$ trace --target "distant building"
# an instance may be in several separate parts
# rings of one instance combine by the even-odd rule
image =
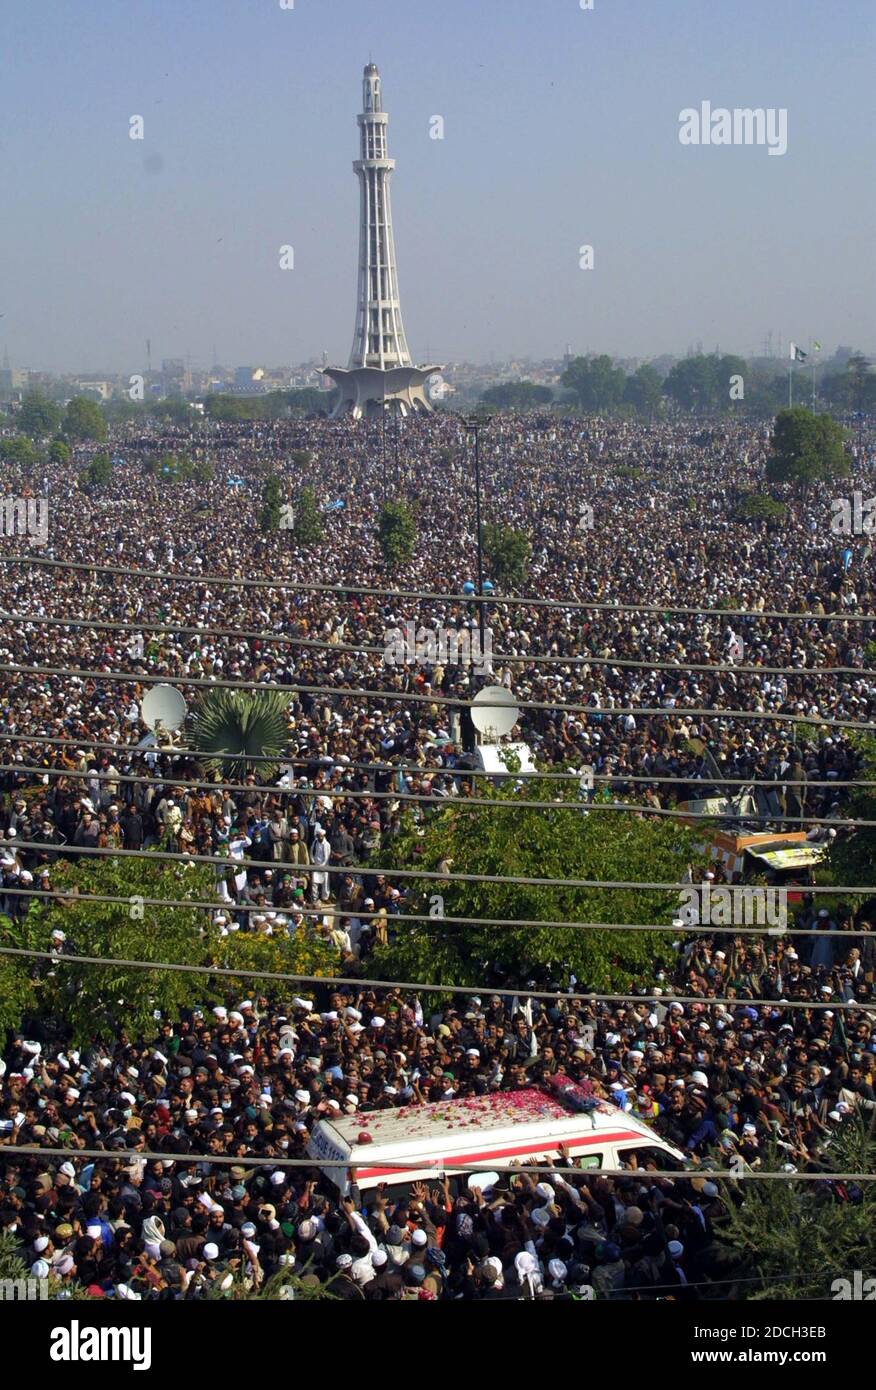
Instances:
[[[29,382],[29,373],[25,370],[5,366],[0,369],[0,399],[7,401],[18,399],[23,392],[27,390]]]
[[[86,378],[75,379],[71,384],[71,394],[87,397],[102,401],[109,400],[113,393],[113,385],[111,381]]]

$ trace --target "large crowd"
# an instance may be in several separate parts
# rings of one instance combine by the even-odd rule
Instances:
[[[201,1010],[157,1021],[154,1035],[78,1050],[37,1028],[9,1040],[0,1067],[0,1223],[33,1274],[126,1298],[205,1298],[232,1288],[324,1284],[342,1298],[703,1297],[734,1284],[718,1235],[736,1194],[695,1176],[695,1166],[758,1165],[780,1152],[789,1168],[828,1170],[837,1129],[876,1102],[872,1004],[876,955],[872,905],[834,914],[804,894],[788,937],[700,935],[679,946],[677,964],[624,1004],[595,1003],[566,981],[544,981],[546,999],[526,980],[434,1009],[430,995],[352,986],[295,997],[205,998]],[[405,880],[365,867],[398,831],[404,804],[424,818],[430,801],[469,790],[453,706],[427,697],[470,698],[477,677],[466,667],[385,663],[386,632],[409,620],[429,628],[478,624],[469,603],[356,593],[388,587],[374,528],[383,497],[406,496],[417,514],[416,555],[390,579],[393,589],[458,593],[477,576],[472,467],[457,420],[439,415],[386,428],[311,422],[118,432],[112,482],[85,495],[66,466],[46,464],[50,544],[32,557],[83,565],[0,564],[0,602],[7,615],[0,650],[1,911],[14,919],[28,909],[20,888],[52,891],[56,863],[94,848],[161,847],[239,860],[219,881],[216,917],[225,930],[289,931],[319,920],[338,950],[339,974],[359,968],[405,908]],[[523,529],[533,544],[525,591],[557,605],[490,604],[494,680],[546,708],[523,710],[515,732],[542,766],[589,764],[618,798],[664,808],[713,786],[714,767],[739,783],[773,779],[774,826],[842,816],[860,757],[850,730],[824,721],[874,722],[876,687],[867,660],[876,577],[869,539],[832,533],[830,496],[788,493],[786,517],[770,524],[735,520],[740,495],[759,486],[769,439],[758,424],[634,423],[504,415],[480,429],[484,517]],[[321,1118],[536,1087],[560,1072],[643,1118],[692,1161],[685,1176],[644,1180],[648,1157],[625,1178],[551,1172],[506,1172],[484,1192],[463,1182],[359,1193],[340,1199],[313,1169],[253,1161],[301,1159]],[[203,776],[197,761],[143,740],[142,699],[155,674],[194,697],[185,677],[320,688],[290,697],[290,754],[281,776],[265,786],[254,772],[241,792],[184,785]],[[276,471],[291,502],[306,482],[326,508],[323,540],[314,548],[258,526],[262,484]],[[213,466],[211,481],[167,482],[142,467],[150,453],[198,447]],[[876,431],[860,423],[850,443],[853,488],[871,491]],[[22,1145],[71,1150],[66,1157],[10,1154]],[[146,584],[90,566],[154,571]],[[109,679],[10,668],[18,666],[104,673]],[[56,953],[81,946],[58,935]]]

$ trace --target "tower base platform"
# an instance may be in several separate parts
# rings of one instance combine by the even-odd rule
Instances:
[[[429,377],[441,371],[441,366],[432,365],[424,367],[398,367],[386,369],[362,367],[344,369],[336,367],[325,368],[325,372],[338,386],[340,395],[331,418],[350,415],[355,419],[379,417],[383,411],[404,416],[416,412],[428,412],[434,409],[425,392],[425,384]]]

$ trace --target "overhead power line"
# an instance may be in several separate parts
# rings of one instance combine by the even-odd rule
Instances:
[[[656,1004],[663,1006],[695,1004],[709,1008],[723,1006],[735,1008],[758,1007],[850,1012],[876,1012],[876,1002],[815,1001],[783,998],[776,1000],[669,995],[653,989],[637,995],[600,993],[589,991],[542,991],[521,987],[463,986],[336,976],[303,975],[242,968],[149,961],[69,954],[15,947],[0,947],[0,955],[45,959],[56,965],[71,964],[118,967],[151,971],[158,970],[221,977],[240,978],[322,986],[352,986],[358,989],[374,989],[472,996],[494,996],[559,1001],[580,1000],[584,1003],[615,1003]]]
[[[54,675],[83,680],[142,684],[171,683],[211,689],[241,689],[298,696],[302,693],[348,699],[396,703],[421,703],[471,709],[474,702],[450,696],[427,695],[408,691],[377,691],[300,683],[289,684],[216,679],[161,673],[111,672],[41,665],[30,666],[0,662],[0,671],[26,675]],[[671,707],[621,706],[607,707],[555,701],[515,701],[518,709],[547,711],[556,714],[582,713],[607,719],[630,715],[642,717],[724,719],[816,725],[824,727],[852,729],[860,733],[876,731],[876,723],[838,719],[826,716],[726,709],[708,709],[683,706]],[[506,702],[479,700],[475,708],[509,708]],[[506,689],[499,685],[485,689]]]
[[[594,773],[594,781],[602,782],[675,784],[708,787],[719,785],[735,786],[833,788],[860,787],[876,787],[876,780],[815,780],[781,777],[766,779],[752,775],[744,778],[628,774],[624,772]],[[97,740],[87,737],[56,737],[37,734],[0,732],[0,747],[9,742],[17,743],[95,749],[141,756],[204,759],[205,753],[191,748],[144,746]],[[496,778],[494,770],[457,768],[446,765],[425,765],[374,761],[341,763],[331,759],[330,765],[321,766],[323,773],[361,771],[372,773],[409,773],[421,776],[442,776],[463,778]],[[247,754],[247,763],[265,762],[296,765],[306,768],[320,763],[321,755],[295,753],[290,755]],[[566,780],[581,781],[582,771],[519,771],[509,774],[516,781],[525,779]],[[0,773],[6,768],[14,771],[17,764],[0,764]],[[303,792],[313,794],[313,789],[307,788]],[[276,790],[262,785],[261,790]],[[49,768],[39,767],[40,774]]]
[[[395,791],[378,791],[365,788],[346,789],[327,787],[305,792],[316,797],[325,797],[335,800],[381,800],[423,803],[437,810],[443,805],[472,806],[503,810],[537,809],[554,810],[566,808],[605,811],[633,811],[648,815],[714,821],[717,813],[706,811],[692,811],[678,807],[651,807],[644,803],[607,801],[589,803],[559,799],[549,801],[518,798],[503,799]],[[45,767],[37,765],[14,764],[12,770],[31,773],[42,777],[71,778],[88,781],[93,780],[109,783],[125,782],[141,785],[157,785],[207,790],[253,792],[252,784],[181,780],[153,774],[145,775]],[[738,815],[747,822],[770,824],[780,821],[804,824],[851,827],[876,826],[876,820],[854,819],[833,817],[793,816],[783,813],[746,813]],[[294,794],[294,790],[275,787],[265,787],[266,792]],[[507,775],[510,781],[514,779],[514,773]]]
[[[225,637],[344,654],[385,656],[386,647],[357,643],[335,642],[287,635],[266,630],[246,630],[183,625],[172,621],[161,623],[139,623],[94,619],[36,616],[20,613],[1,613],[0,620],[28,625],[74,627],[97,631],[110,630],[197,635],[202,638]],[[876,671],[870,668],[840,666],[818,667],[783,667],[729,663],[693,664],[687,661],[652,661],[587,654],[577,656],[515,653],[492,653],[490,659],[493,664],[506,664],[613,667],[673,671],[680,675],[690,671],[729,674],[779,675],[797,677],[845,675],[876,678]]]
[[[672,883],[633,881],[611,881],[570,878],[539,878],[526,876],[457,873],[441,870],[409,869],[378,865],[360,865],[354,871],[370,877],[383,875],[395,878],[410,878],[441,882],[481,882],[507,885],[654,891],[680,891],[692,887],[688,882]],[[203,863],[218,867],[224,865],[239,872],[245,869],[270,867],[270,861],[161,850],[145,850],[75,845],[58,847],[44,841],[19,840],[7,843],[7,848],[34,849],[43,852],[69,852],[77,855],[150,859],[154,861]],[[800,888],[807,893],[855,894],[866,895],[876,894],[875,886],[805,885]],[[311,864],[295,865],[297,874],[345,875],[353,871],[349,866],[316,865]]]
[[[5,1162],[12,1162],[15,1158],[48,1155],[126,1164],[136,1160],[172,1162],[185,1166],[214,1164],[281,1169],[351,1168],[350,1160],[315,1158],[296,1159],[189,1152],[130,1149],[84,1149],[59,1146],[9,1145],[0,1144],[0,1150]],[[510,1172],[551,1173],[576,1176],[633,1178],[640,1180],[671,1178],[681,1182],[695,1177],[714,1181],[763,1180],[868,1182],[876,1180],[876,1174],[834,1173],[807,1173],[753,1170],[735,1171],[699,1167],[689,1170],[611,1169],[585,1170],[578,1167],[553,1164],[517,1164]],[[455,1172],[483,1172],[483,1162],[476,1164],[456,1163],[449,1155],[447,1161],[416,1159],[417,1168],[434,1169],[439,1176],[448,1168]],[[381,1168],[411,1170],[411,1160],[391,1161],[380,1159]],[[363,1111],[363,1122],[373,1112]]]
[[[143,569],[99,564],[94,562],[69,561],[18,553],[11,555],[0,555],[0,563],[30,565],[121,575],[141,580],[154,580],[214,586],[246,587],[334,594],[340,598],[348,594],[380,597],[388,600],[413,599],[445,603],[478,604],[574,610],[713,616],[725,620],[730,617],[775,620],[797,620],[811,622],[876,622],[876,615],[869,614],[793,612],[678,606],[663,604],[616,604],[603,601],[526,598],[498,595],[474,595],[414,590],[394,590],[381,587],[355,585],[339,581],[332,583],[318,583]]]
[[[205,910],[213,914],[226,912],[233,917],[239,913],[251,913],[284,918],[296,912],[310,918],[355,918],[361,921],[380,921],[394,925],[413,922],[430,922],[434,928],[446,925],[474,928],[491,927],[649,932],[664,931],[676,934],[710,936],[716,934],[759,937],[775,935],[777,930],[768,924],[739,926],[676,923],[615,923],[451,916],[434,917],[430,914],[391,914],[332,906],[316,907],[311,903],[276,906],[272,904],[234,903],[218,898],[213,900],[152,898],[139,895],[109,895],[82,893],[76,888],[59,884],[55,889],[37,889],[3,886],[0,895],[48,900],[66,908],[88,903],[116,904],[130,909],[133,897],[143,907]],[[824,936],[820,929],[790,927],[782,930],[782,936]],[[852,929],[839,935],[840,943],[845,936],[857,941],[864,933]],[[276,870],[294,866],[277,864]],[[702,888],[703,884],[691,884],[691,888]]]

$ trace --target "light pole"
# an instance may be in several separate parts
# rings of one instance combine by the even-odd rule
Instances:
[[[480,651],[482,660],[485,649],[485,614],[483,560],[481,525],[481,497],[479,451],[479,442],[480,420],[473,418],[469,420],[463,420],[463,427],[467,434],[473,433],[474,440],[476,522],[478,611],[479,623]]]
[[[386,505],[386,431],[385,427],[386,421],[386,405],[385,382],[385,373],[382,379],[382,407],[381,412],[382,434],[382,496],[383,504]]]

